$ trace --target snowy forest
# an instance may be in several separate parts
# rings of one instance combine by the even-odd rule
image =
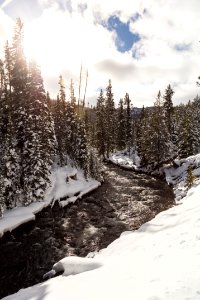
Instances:
[[[128,93],[120,100],[115,99],[111,80],[108,81],[107,87],[98,93],[96,106],[92,107],[85,105],[85,101],[76,98],[72,79],[70,85],[69,96],[65,89],[64,79],[61,74],[58,80],[58,94],[57,99],[51,99],[49,93],[44,89],[43,80],[39,68],[35,62],[27,62],[23,47],[23,24],[19,18],[15,27],[13,40],[5,44],[5,56],[0,61],[0,209],[0,216],[7,209],[22,205],[26,206],[33,202],[42,200],[49,183],[49,176],[52,166],[55,161],[61,166],[70,164],[83,170],[85,178],[90,177],[100,179],[99,165],[101,161],[107,159],[110,154],[118,150],[124,150],[130,157],[132,153],[137,153],[140,159],[140,167],[150,171],[157,169],[166,163],[173,163],[175,158],[184,158],[199,153],[200,147],[200,100],[198,96],[187,104],[173,105],[173,96],[175,92],[169,84],[164,91],[157,91],[157,99],[152,99],[153,107],[134,108],[134,99],[130,99]],[[115,102],[119,102],[118,107],[115,106]]]
[[[11,300],[200,300],[200,77],[199,0],[168,1],[158,0],[143,1],[85,0],[0,0],[0,299]]]

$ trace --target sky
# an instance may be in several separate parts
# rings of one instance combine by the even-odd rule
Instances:
[[[124,97],[125,93],[129,93],[133,106],[141,107],[153,105],[159,89],[163,95],[166,88],[170,83],[175,92],[173,99],[174,104],[185,103],[195,97],[200,91],[196,84],[197,79],[200,74],[200,25],[199,18],[200,0],[147,0],[125,0],[121,1],[111,0],[31,0],[0,0],[0,57],[3,58],[4,45],[6,40],[12,41],[13,29],[17,17],[21,18],[24,24],[24,46],[27,57],[36,59],[41,68],[45,86],[50,93],[52,97],[56,97],[59,89],[58,84],[59,75],[62,74],[65,80],[66,93],[69,97],[70,78],[74,81],[75,93],[78,99],[80,69],[82,64],[81,97],[83,99],[86,82],[86,75],[88,69],[88,81],[86,97],[86,101],[94,105],[101,89],[105,90],[110,78],[112,82],[114,97],[116,104]]]

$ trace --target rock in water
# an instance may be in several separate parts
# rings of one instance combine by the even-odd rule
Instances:
[[[59,273],[63,272],[63,276],[73,275],[92,270],[98,268],[102,266],[102,263],[99,262],[94,259],[85,257],[85,258],[74,256],[69,256],[71,257],[66,257],[54,264],[52,270],[43,275],[43,279],[48,279],[54,276],[58,273]]]

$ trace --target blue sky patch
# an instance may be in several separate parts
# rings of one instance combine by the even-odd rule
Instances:
[[[176,44],[175,46],[175,50],[179,52],[188,51],[192,50],[191,49],[191,44],[190,43],[186,44],[182,43],[183,44]]]
[[[134,43],[138,42],[140,40],[140,36],[137,34],[132,33],[129,29],[129,22],[125,23],[121,22],[121,20],[116,16],[110,16],[108,20],[106,26],[104,23],[104,26],[108,28],[108,30],[112,31],[114,30],[115,31],[117,35],[116,44],[117,49],[121,52],[125,52],[131,49]],[[135,16],[134,14],[134,20],[136,20],[140,17],[137,13]]]

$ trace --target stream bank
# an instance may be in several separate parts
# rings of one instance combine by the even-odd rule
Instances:
[[[98,189],[81,199],[61,209],[57,202],[53,208],[48,207],[36,215],[36,220],[20,227],[10,233],[6,233],[0,241],[0,298],[15,292],[22,288],[30,286],[42,281],[43,274],[50,270],[53,264],[65,256],[76,255],[81,256],[85,256],[90,252],[97,251],[108,246],[114,240],[119,237],[123,231],[138,229],[142,224],[150,220],[157,214],[162,211],[167,209],[175,204],[172,188],[160,179],[153,178],[147,175],[126,170],[110,164],[106,164],[105,181]]]

